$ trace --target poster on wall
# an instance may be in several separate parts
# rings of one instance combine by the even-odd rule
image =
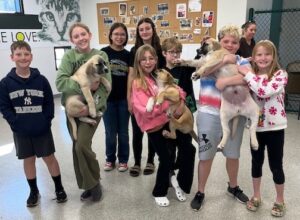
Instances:
[[[192,22],[193,24],[192,19],[180,19],[180,30],[191,30],[192,28]]]
[[[202,0],[189,0],[188,3],[188,11],[191,12],[201,12],[202,4]]]
[[[127,28],[128,32],[128,41],[130,42],[134,42],[136,37],[136,28]]]
[[[119,16],[127,16],[127,3],[119,3]]]
[[[212,27],[214,16],[214,15],[213,11],[204,11],[202,17],[202,27]]]
[[[186,18],[186,4],[182,3],[183,4],[176,4],[176,17],[177,19]]]
[[[129,8],[129,15],[135,15],[136,13],[136,6],[134,5],[130,5]]]
[[[147,15],[149,10],[148,6],[144,6],[143,9],[143,14]]]
[[[54,1],[52,0],[35,0],[32,7],[35,11],[30,13],[30,16],[36,16],[37,21],[41,26],[40,30],[35,28],[19,29],[0,29],[0,49],[7,49],[15,41],[25,41],[29,43],[31,47],[42,47],[65,46],[70,46],[68,31],[71,25],[72,25],[76,22],[80,22],[81,20],[80,9],[79,4],[79,0],[69,0],[61,1],[55,0],[60,3],[58,8],[55,4],[49,3]],[[109,13],[109,11],[104,10],[103,13]],[[24,14],[24,19],[26,19],[26,14]]]
[[[161,4],[157,4],[157,10],[158,14],[168,14],[169,12],[169,10],[168,3],[159,3]]]
[[[104,16],[108,16],[109,14],[109,8],[100,8],[100,15]]]

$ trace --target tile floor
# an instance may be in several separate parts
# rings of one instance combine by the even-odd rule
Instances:
[[[93,141],[93,148],[97,154],[101,168],[103,192],[103,198],[99,203],[81,202],[79,198],[82,191],[77,188],[72,162],[71,142],[66,129],[64,113],[60,106],[60,98],[56,98],[56,110],[52,128],[56,146],[56,156],[60,164],[64,186],[68,195],[69,201],[63,204],[57,204],[54,200],[54,188],[52,180],[44,164],[41,159],[37,161],[37,176],[41,197],[41,203],[36,208],[26,208],[26,201],[29,191],[23,171],[22,161],[17,160],[12,142],[12,134],[7,124],[1,116],[0,123],[0,148],[2,153],[5,148],[9,153],[0,156],[0,220],[27,219],[62,219],[66,220],[89,219],[117,219],[207,219],[273,219],[270,214],[275,192],[267,161],[265,162],[262,188],[263,200],[262,206],[258,212],[254,213],[247,211],[244,205],[234,200],[226,194],[227,180],[224,157],[220,154],[216,156],[206,190],[206,198],[203,209],[197,213],[191,210],[189,204],[197,189],[197,172],[196,167],[192,191],[187,197],[187,202],[178,202],[172,188],[169,191],[170,206],[165,208],[157,207],[151,194],[155,179],[155,175],[134,177],[129,176],[128,172],[120,173],[116,169],[110,172],[104,172],[103,167],[105,162],[104,129],[102,121],[99,126]],[[289,127],[286,131],[286,138],[284,164],[286,179],[286,186],[285,195],[287,207],[287,213],[283,219],[300,219],[300,207],[299,203],[300,193],[299,183],[300,179],[300,122],[295,114],[288,114]],[[246,129],[241,153],[239,177],[239,184],[246,194],[251,196],[252,188],[250,169],[249,135]],[[143,153],[143,166],[145,162],[146,149]],[[130,156],[129,166],[133,161],[133,155]],[[143,142],[146,143],[146,136]]]

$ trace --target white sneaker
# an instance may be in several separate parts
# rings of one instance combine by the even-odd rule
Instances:
[[[115,168],[115,164],[111,162],[106,162],[104,166],[104,171],[110,171],[114,169]]]
[[[128,168],[127,163],[120,163],[118,167],[118,171],[120,172],[124,172],[128,170]]]

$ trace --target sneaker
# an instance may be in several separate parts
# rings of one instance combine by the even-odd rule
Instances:
[[[193,200],[192,200],[190,205],[191,207],[194,211],[198,211],[202,208],[205,196],[205,194],[200,192],[201,191],[198,191],[195,196]]]
[[[239,201],[240,202],[244,204],[245,203],[248,201],[249,201],[249,199],[243,192],[239,187],[240,186],[237,186],[233,188],[230,187],[228,182],[228,189],[227,187],[228,195],[229,195],[233,197]]]
[[[61,191],[55,192],[56,194],[56,202],[59,203],[63,203],[67,201],[68,200],[67,195],[64,190],[63,188]]]
[[[118,168],[119,172],[124,172],[128,170],[128,168],[127,163],[120,163]]]
[[[115,164],[111,162],[106,162],[104,168],[105,171],[110,171],[114,169],[115,168]]]
[[[29,196],[27,200],[27,207],[33,207],[38,205],[40,196],[39,191],[31,191]]]
[[[118,169],[119,172],[124,172],[128,170],[128,168],[127,163],[120,163]]]
[[[92,195],[91,196],[91,191],[90,190],[86,190],[81,194],[80,199],[81,201],[85,201],[89,200]]]

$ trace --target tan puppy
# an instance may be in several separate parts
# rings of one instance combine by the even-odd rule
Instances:
[[[218,149],[223,149],[230,135],[230,129],[228,124],[231,119],[233,119],[232,137],[235,134],[238,118],[237,116],[241,115],[245,116],[251,120],[251,126],[249,127],[251,142],[251,146],[254,150],[258,150],[258,144],[256,136],[256,128],[259,116],[259,107],[252,98],[249,91],[248,87],[241,85],[237,85],[233,86],[227,86],[222,92],[221,104],[220,111],[220,116],[222,128],[223,136],[221,141],[219,145],[218,144]],[[199,60],[185,61],[181,61],[180,65],[192,66],[197,68],[196,72],[192,75],[192,79],[196,80],[203,75],[212,68],[221,63],[225,55],[230,54],[226,49],[222,48],[218,41],[212,38],[210,38],[205,42],[201,48],[204,55],[206,55]],[[223,77],[232,76],[236,74],[239,74],[235,64],[227,64],[214,73],[216,77]]]
[[[73,136],[74,139],[77,140],[77,126],[74,117],[77,117],[83,109],[88,107],[89,113],[91,117],[79,117],[79,120],[88,123],[95,125],[97,120],[91,119],[93,118],[102,116],[102,112],[96,113],[96,108],[94,100],[92,94],[91,87],[94,83],[98,84],[102,83],[105,87],[109,94],[111,90],[111,84],[107,79],[102,76],[103,74],[107,73],[108,69],[100,55],[94,55],[73,74],[70,78],[77,82],[80,86],[84,97],[80,95],[73,95],[68,97],[66,101],[66,108],[67,116],[72,126]],[[85,100],[87,104],[84,103],[84,99]]]
[[[151,112],[153,110],[154,104],[158,105],[162,104],[165,99],[169,102],[169,108],[167,113],[170,118],[169,129],[170,127],[170,132],[166,130],[163,131],[163,136],[167,138],[176,139],[176,130],[178,130],[185,134],[189,133],[194,139],[198,144],[198,138],[196,134],[193,129],[194,121],[193,116],[190,110],[184,104],[184,109],[182,115],[179,116],[179,118],[175,118],[174,115],[176,111],[180,106],[182,101],[180,97],[178,86],[174,85],[174,79],[168,71],[164,70],[158,70],[156,73],[156,82],[159,88],[159,94],[155,97],[151,97],[148,101],[146,108],[147,112]]]

